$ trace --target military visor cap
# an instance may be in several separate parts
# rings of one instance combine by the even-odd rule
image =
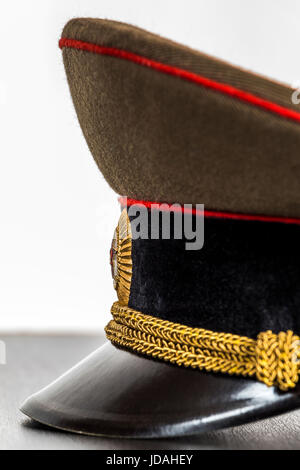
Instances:
[[[127,24],[97,19],[72,19],[65,27],[59,42],[73,101],[83,133],[97,165],[111,187],[120,196],[121,213],[110,251],[111,270],[118,299],[111,308],[112,319],[106,327],[107,343],[46,388],[32,396],[23,404],[22,411],[34,419],[54,427],[87,434],[127,437],[159,437],[185,435],[243,423],[297,408],[300,403],[298,379],[300,368],[300,159],[300,108],[297,91]],[[188,223],[192,234],[201,236],[194,247],[187,228]]]

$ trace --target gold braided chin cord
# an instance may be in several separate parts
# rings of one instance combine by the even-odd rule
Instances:
[[[270,330],[259,334],[257,340],[246,337],[224,333],[218,333],[203,329],[189,327],[143,314],[115,301],[111,310],[113,318],[108,324],[105,329],[107,337],[112,343],[180,366],[190,367],[196,369],[239,375],[246,377],[255,377],[268,386],[277,386],[281,390],[285,391],[294,387],[298,381],[298,375],[300,371],[299,356],[299,338],[290,331],[273,334]]]

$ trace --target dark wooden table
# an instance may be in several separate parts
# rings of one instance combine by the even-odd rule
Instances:
[[[38,424],[25,417],[19,410],[19,406],[24,399],[32,393],[40,389],[103,343],[104,338],[100,336],[27,336],[4,336],[0,334],[0,339],[5,340],[7,353],[7,364],[0,367],[0,449],[95,449],[116,450],[141,449],[164,450],[171,449],[182,450],[205,449],[300,449],[300,410],[277,417],[238,427],[202,434],[196,437],[167,440],[128,440],[90,437],[67,433],[48,428]]]

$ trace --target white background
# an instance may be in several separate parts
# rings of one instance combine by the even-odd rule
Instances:
[[[71,101],[63,68],[61,54],[57,44],[62,28],[68,19],[78,16],[104,17],[132,23],[249,69],[288,83],[295,84],[300,81],[300,0],[181,0],[108,0],[11,0],[1,3],[0,112],[0,330],[25,331],[94,331],[103,327],[109,317],[109,308],[115,297],[110,274],[108,255],[112,233],[118,219],[119,209],[115,195],[98,171],[82,135]]]

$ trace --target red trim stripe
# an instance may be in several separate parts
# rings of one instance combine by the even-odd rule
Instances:
[[[248,214],[236,213],[218,211],[204,210],[204,216],[210,218],[218,218],[234,220],[249,221],[253,221],[268,222],[290,224],[300,225],[300,218],[294,218],[275,216],[269,216]],[[134,205],[138,205],[146,207],[150,209],[152,205],[155,205],[162,210],[168,210],[173,204],[165,203],[148,201],[138,200],[130,198],[123,197],[119,197],[119,201],[122,207],[126,207],[126,202],[128,207]],[[194,215],[203,215],[203,212],[199,211],[194,208],[190,209],[183,206],[175,206],[174,210],[175,212],[190,213]]]
[[[112,47],[101,46],[91,43],[73,39],[65,38],[60,38],[59,45],[60,48],[72,48],[102,55],[106,55],[130,61],[143,66],[148,67],[166,74],[180,78],[216,91],[265,110],[296,122],[300,122],[300,113],[259,97],[251,93],[241,90],[230,85],[212,80],[205,77],[183,69],[152,60],[125,50]]]

